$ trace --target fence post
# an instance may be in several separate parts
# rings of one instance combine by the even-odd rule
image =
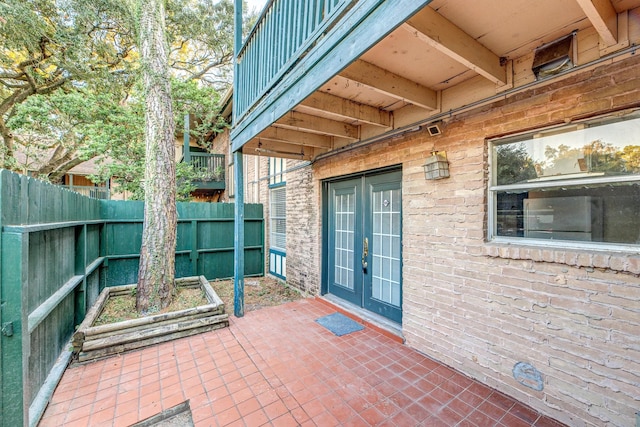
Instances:
[[[85,224],[75,230],[76,235],[75,250],[75,274],[83,276],[81,287],[76,290],[75,313],[75,323],[80,324],[84,319],[87,308],[87,278],[86,274],[87,258],[87,224]]]
[[[1,273],[3,264],[2,262],[4,258],[2,254],[2,222],[3,214],[4,188],[4,183],[7,178],[7,172],[3,170],[0,170],[0,413],[4,413],[4,402],[3,398],[4,394],[3,361],[5,357],[4,348],[4,335],[2,332],[2,325],[4,321],[4,310],[2,306],[4,301],[3,294],[3,290]],[[4,422],[0,419],[0,427],[4,427]]]
[[[198,256],[199,258],[198,249],[198,220],[191,220],[191,253],[190,257],[191,263],[192,276],[198,276]]]
[[[2,427],[9,427],[26,425],[28,420],[29,402],[25,398],[28,394],[28,358],[30,351],[30,337],[27,329],[28,327],[26,300],[23,284],[27,282],[28,266],[28,234],[2,232],[2,249],[0,286],[2,287],[1,334],[1,357],[2,417]],[[11,397],[5,400],[5,396]]]

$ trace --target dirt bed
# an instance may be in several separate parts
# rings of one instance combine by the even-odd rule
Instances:
[[[266,307],[278,305],[304,298],[301,293],[287,286],[281,281],[271,277],[245,278],[245,311],[251,311]],[[105,307],[93,326],[130,320],[138,317],[135,306],[135,292],[130,294],[109,298]],[[202,289],[179,288],[172,304],[161,312],[171,312],[208,304]],[[233,313],[234,301],[234,280],[215,280],[210,282],[213,289],[225,304],[226,313]]]
[[[300,292],[285,285],[283,281],[278,280],[272,277],[258,277],[254,278],[245,278],[245,293],[244,297],[245,303],[245,311],[250,311],[260,309],[265,307],[274,306],[304,298]],[[225,304],[226,312],[232,314],[234,305],[234,285],[233,280],[210,281],[212,287]]]
[[[96,326],[124,321],[134,319],[140,317],[136,310],[136,295],[133,291],[125,295],[113,296],[109,298],[103,310],[92,326]],[[198,288],[177,288],[175,297],[170,305],[156,314],[177,311],[185,309],[209,304],[202,289]]]

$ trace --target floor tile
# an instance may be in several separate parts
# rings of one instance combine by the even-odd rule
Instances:
[[[529,426],[546,427],[563,427],[560,423],[541,416],[530,408],[416,352],[369,327],[359,332],[337,337],[316,323],[315,319],[333,312],[331,307],[311,298],[280,306],[247,313],[243,318],[230,317],[230,327],[166,343],[67,369],[39,426],[103,426],[130,425],[189,399],[195,426],[365,426],[369,425],[388,426],[422,425],[427,426],[474,426],[495,425],[509,427]]]

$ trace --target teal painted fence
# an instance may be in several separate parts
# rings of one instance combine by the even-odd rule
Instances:
[[[0,337],[0,426],[35,425],[44,409],[70,354],[68,348],[71,335],[104,287],[136,282],[142,230],[143,202],[123,202],[92,199],[64,189],[6,171],[0,172],[0,322],[2,330]],[[178,277],[203,275],[209,279],[226,278],[233,276],[234,205],[230,204],[178,203],[179,220],[176,259],[176,273]],[[264,275],[264,228],[261,205],[246,205],[245,210],[245,274],[250,275]]]
[[[203,275],[209,279],[228,278],[233,277],[234,253],[234,205],[218,203],[178,203],[178,217],[176,259],[176,277]],[[102,218],[109,218],[104,228],[103,253],[105,257],[103,278],[105,286],[114,286],[119,284],[136,282],[142,233],[143,202],[106,201],[102,203]],[[245,276],[264,275],[264,231],[262,205],[256,204],[245,205]]]

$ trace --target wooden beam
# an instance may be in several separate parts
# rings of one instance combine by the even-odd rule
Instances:
[[[354,140],[359,138],[359,133],[358,127],[347,123],[302,113],[293,111],[288,113],[274,124],[276,127],[305,132],[315,133],[340,137]]]
[[[328,149],[322,149],[290,143],[262,140],[258,140],[258,138],[254,138],[247,143],[243,148],[246,153],[254,155],[260,155],[279,158],[286,158],[302,160],[312,160],[316,154],[316,149],[319,153],[329,151]]]
[[[437,95],[435,91],[418,83],[381,68],[373,64],[361,60],[357,60],[339,74],[340,76],[355,81],[372,89],[378,92],[407,102],[429,110],[435,110],[437,107]]]
[[[614,45],[618,43],[617,13],[610,0],[576,0],[579,5],[600,36],[600,37],[606,46]]]
[[[392,126],[392,118],[391,113],[384,111],[372,106],[359,103],[334,95],[316,91],[300,103],[300,105],[313,110],[327,113],[339,117],[390,129]]]
[[[395,28],[419,10],[425,7],[432,0],[396,0],[392,1],[370,0],[349,1],[350,6],[343,17],[323,36],[318,38],[313,48],[303,55],[292,69],[287,73],[258,101],[246,112],[234,110],[235,114],[234,127],[231,132],[232,149],[237,150],[253,137],[272,124],[275,119],[281,117],[305,99],[310,96],[354,59],[358,58],[385,37],[391,29]]]
[[[304,132],[282,128],[270,127],[258,135],[256,138],[261,141],[267,141],[282,142],[304,146],[316,147],[329,149],[332,148],[332,137],[313,133]]]
[[[409,32],[417,38],[432,47],[457,61],[498,85],[504,85],[507,81],[505,67],[501,65],[500,57],[478,42],[474,38],[452,23],[430,7],[425,7],[400,27]]]

